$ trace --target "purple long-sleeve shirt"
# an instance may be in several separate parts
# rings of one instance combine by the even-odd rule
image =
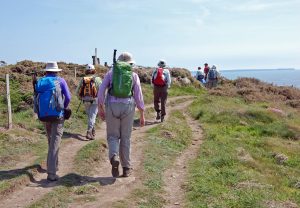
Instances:
[[[60,77],[58,77],[60,84],[63,96],[64,96],[64,108],[67,108],[70,102],[71,98],[71,94],[69,90],[68,86],[65,80],[66,79],[64,79]],[[52,75],[52,73],[48,73],[47,75],[46,73],[46,77],[56,77],[57,75],[53,73]]]
[[[139,77],[138,76],[135,72],[132,73],[133,79],[133,96],[136,104],[139,109],[144,110],[144,103],[142,91]],[[99,104],[103,105],[105,101],[105,91],[111,86],[112,82],[112,70],[108,71],[110,72],[107,72],[98,91],[98,104]],[[126,103],[126,104],[130,102],[130,98],[118,98],[107,93],[107,97],[106,99],[110,102],[117,102]]]

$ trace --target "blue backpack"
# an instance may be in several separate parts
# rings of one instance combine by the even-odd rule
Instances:
[[[57,121],[63,118],[64,116],[64,99],[62,95],[60,83],[58,77],[44,77],[40,79],[39,79],[35,86],[34,107],[34,112],[37,113],[39,120],[43,121],[44,122],[50,122]]]
[[[213,69],[210,69],[208,73],[208,79],[211,80],[218,78],[217,77],[217,71]]]

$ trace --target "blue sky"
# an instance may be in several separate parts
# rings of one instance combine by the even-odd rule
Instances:
[[[276,68],[289,67],[300,68],[300,0],[181,0],[75,0],[12,0],[6,1],[2,0],[0,8],[0,60],[12,63],[26,59],[45,62],[49,60],[53,60],[85,64],[91,62],[91,57],[96,46],[102,63],[106,61],[111,64],[113,49],[117,48],[119,52],[128,51],[132,53],[138,65],[155,66],[160,58],[165,59],[169,66],[183,67],[193,70],[207,62],[216,65],[220,69],[253,68]]]

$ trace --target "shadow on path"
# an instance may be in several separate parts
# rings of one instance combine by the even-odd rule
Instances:
[[[87,140],[84,135],[75,133],[65,132],[64,131],[62,138],[63,139],[69,139],[74,138],[81,141],[89,141],[91,140]]]
[[[4,170],[0,171],[0,181],[13,179],[14,178],[18,177],[22,175],[27,175],[29,178],[31,182],[35,182],[34,176],[35,174],[35,172],[44,173],[46,173],[46,170],[42,168],[39,164],[34,164],[36,165],[29,166],[24,168],[8,170]]]
[[[160,120],[152,121],[146,120],[145,122],[145,126],[155,125],[156,124],[161,123]],[[140,127],[140,120],[139,119],[135,119],[133,125],[133,127]]]
[[[72,187],[77,186],[82,186],[87,184],[92,183],[98,182],[101,186],[111,185],[115,183],[117,179],[118,178],[110,177],[98,177],[82,176],[75,173],[71,173],[61,177],[60,177],[58,181],[53,182],[49,182],[45,179],[43,179],[39,181],[35,181],[33,186],[38,187],[48,188],[58,186]]]

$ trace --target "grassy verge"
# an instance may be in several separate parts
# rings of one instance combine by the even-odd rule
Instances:
[[[103,162],[105,157],[106,158],[105,152],[106,144],[101,140],[95,140],[84,146],[77,154],[74,161],[75,167],[76,172],[83,175],[88,175],[92,174],[99,165],[102,160]]]
[[[182,113],[178,111],[174,111],[167,122],[157,126],[150,130],[145,140],[147,143],[145,147],[144,160],[144,168],[142,176],[143,187],[134,191],[128,200],[119,201],[114,204],[115,207],[131,207],[134,200],[136,206],[143,207],[162,207],[164,203],[162,195],[163,193],[163,186],[162,175],[164,171],[172,165],[177,155],[189,145],[191,141],[191,135],[192,133]]]
[[[47,153],[47,141],[43,124],[38,121],[32,109],[20,110],[16,110],[13,114],[13,129],[2,133],[0,133],[0,162],[1,166],[0,171],[0,192],[3,197],[28,182],[31,177],[36,174],[40,164],[45,161]],[[82,105],[81,108],[77,114],[73,114],[70,120],[66,121],[64,132],[66,133],[79,134],[85,131],[85,124],[86,116]],[[75,96],[71,102],[71,107],[75,108],[79,102]],[[62,145],[64,145],[70,140],[63,139]],[[14,100],[21,102],[17,96]],[[65,136],[62,138],[69,138]]]
[[[101,186],[99,182],[92,182],[88,175],[91,175],[99,165],[101,160],[106,157],[105,152],[106,145],[100,140],[95,140],[84,146],[76,155],[74,163],[75,165],[75,172],[62,177],[60,180],[59,186],[49,193],[44,196],[39,200],[35,202],[29,206],[30,208],[41,207],[68,207],[68,204],[75,201],[78,203],[82,202],[83,203],[94,201],[95,197],[90,195],[97,193],[100,187]]]
[[[286,115],[280,115],[268,110],[268,104],[264,103],[248,104],[241,100],[236,98],[214,97],[203,94],[191,107],[190,110],[195,119],[199,119],[203,127],[205,134],[205,141],[202,145],[200,155],[190,168],[187,190],[188,207],[270,207],[270,204],[279,207],[284,203],[289,204],[295,203],[300,205],[300,190],[295,187],[296,183],[300,181],[300,146],[299,137],[300,129],[295,124],[299,123],[299,115],[293,110],[286,108]],[[278,161],[278,155],[283,154],[288,157],[287,160]]]

